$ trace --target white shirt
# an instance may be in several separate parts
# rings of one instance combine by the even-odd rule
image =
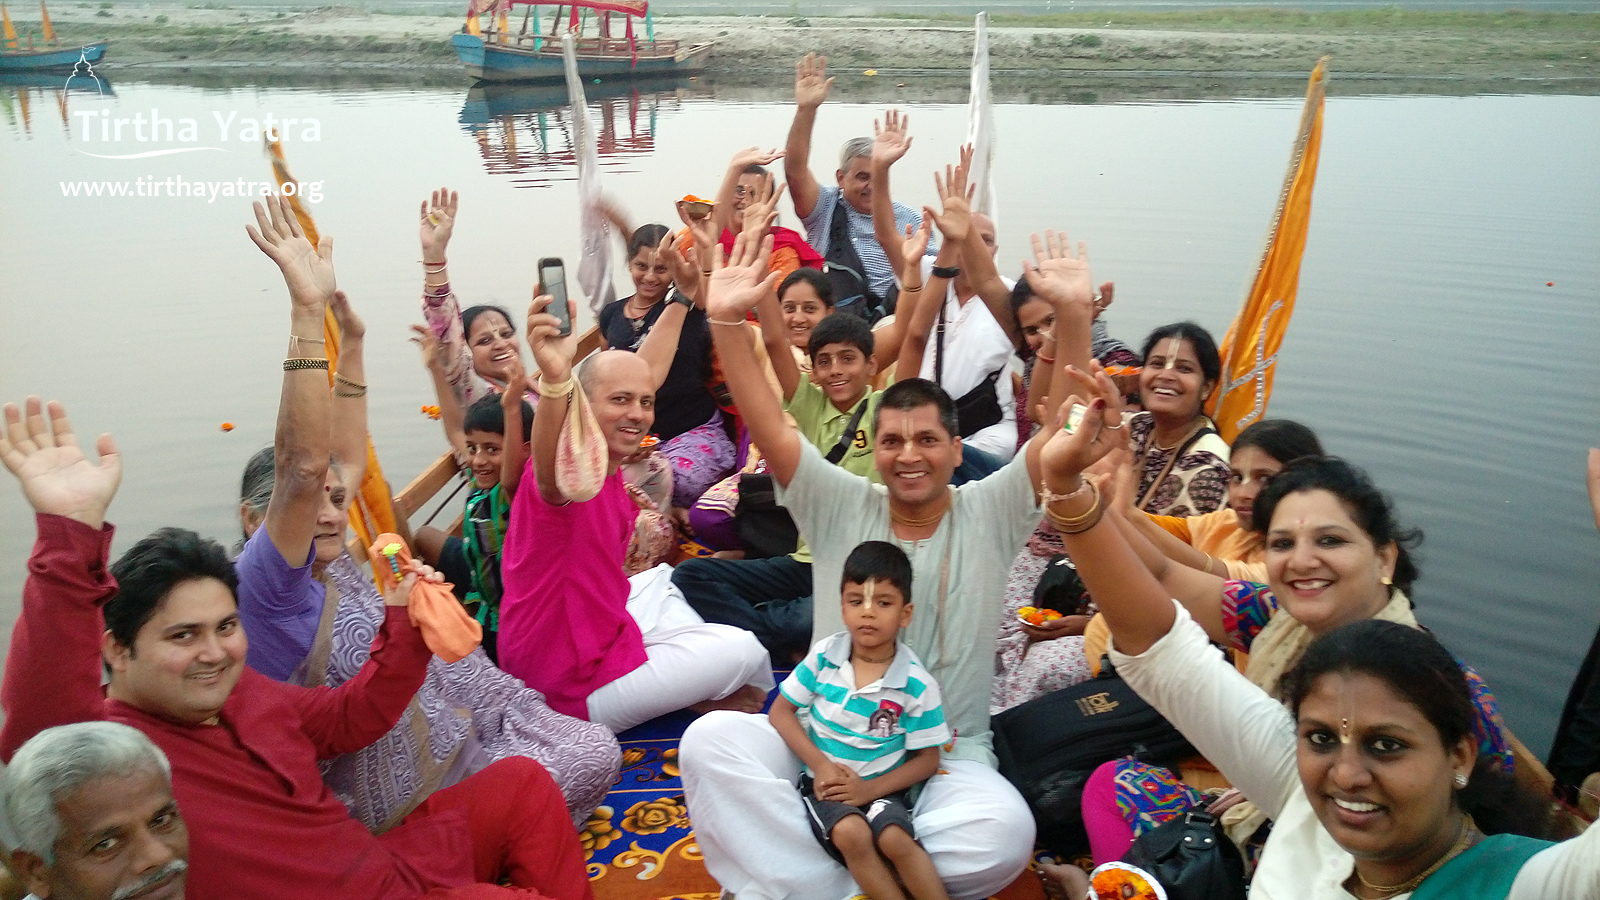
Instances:
[[[988,702],[991,695],[998,625],[1003,613],[1004,587],[1013,560],[1043,516],[1023,457],[985,478],[953,488],[952,506],[930,538],[914,542],[900,540],[892,534],[886,488],[826,462],[817,448],[803,441],[800,462],[788,486],[777,488],[777,501],[789,510],[813,554],[814,640],[844,630],[840,588],[844,561],[857,544],[871,539],[892,542],[906,552],[914,569],[912,622],[899,633],[940,685],[945,719],[956,735],[955,748],[945,756],[979,760],[994,768]],[[944,603],[939,602],[944,560],[950,561]]]
[[[939,384],[954,399],[963,396],[995,371],[1004,370],[994,386],[1003,417],[1001,421],[962,439],[964,445],[986,451],[1004,462],[1015,456],[1018,439],[1015,399],[1009,364],[1014,348],[1004,330],[980,297],[975,296],[963,306],[957,298],[953,279],[948,282],[944,301],[946,323],[944,341],[943,379]],[[923,357],[920,377],[933,381],[939,341],[936,324]],[[924,284],[931,275],[933,258],[923,258]],[[1009,290],[1015,282],[1001,277]]]
[[[1353,871],[1353,857],[1333,840],[1321,825],[1304,792],[1297,770],[1295,726],[1287,709],[1226,663],[1185,609],[1175,601],[1177,619],[1171,631],[1140,656],[1126,656],[1112,647],[1109,654],[1117,671],[1134,690],[1171,721],[1222,774],[1275,822],[1251,885],[1251,900],[1352,900],[1353,896],[1341,886]],[[1592,827],[1581,836],[1538,852],[1520,869],[1506,900],[1600,900],[1600,827]]]

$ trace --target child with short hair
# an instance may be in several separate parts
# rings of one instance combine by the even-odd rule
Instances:
[[[527,459],[534,409],[522,398],[526,380],[520,361],[516,361],[506,390],[479,398],[460,416],[460,436],[452,435],[452,444],[464,446],[473,486],[466,499],[461,538],[430,527],[419,528],[415,537],[425,559],[432,553],[437,568],[455,585],[457,596],[482,627],[484,652],[497,664],[498,610],[503,590],[500,571],[500,553],[509,522],[513,498]],[[452,432],[452,418],[446,417],[446,433]],[[440,391],[441,408],[449,401]]]
[[[890,543],[870,540],[855,547],[843,566],[841,601],[847,630],[818,641],[781,687],[768,718],[808,770],[799,787],[815,834],[831,856],[845,864],[866,896],[877,900],[948,900],[948,894],[926,851],[916,842],[907,790],[936,774],[941,748],[951,737],[942,712],[939,687],[910,648],[898,641],[898,632],[911,621],[912,568],[904,551]],[[797,716],[798,708],[809,711],[809,728]]]

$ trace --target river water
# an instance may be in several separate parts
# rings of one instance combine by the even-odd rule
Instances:
[[[63,400],[83,434],[115,433],[127,470],[115,507],[116,553],[159,525],[180,524],[230,543],[237,537],[237,479],[246,457],[271,440],[287,305],[277,270],[245,238],[249,200],[221,192],[269,174],[246,119],[294,118],[285,145],[292,168],[320,198],[311,211],[336,242],[337,273],[367,322],[372,434],[391,481],[402,484],[443,449],[437,425],[418,412],[432,394],[406,329],[418,319],[417,203],[439,184],[462,191],[460,221],[448,256],[459,297],[525,309],[539,256],[578,257],[569,111],[548,91],[485,95],[458,90],[230,88],[116,84],[113,94],[70,91],[64,110],[55,91],[0,87],[0,395],[11,400],[35,393]],[[1330,450],[1367,467],[1426,536],[1417,599],[1421,619],[1488,678],[1514,730],[1539,754],[1547,749],[1566,689],[1599,623],[1600,544],[1583,489],[1584,448],[1600,441],[1600,97],[1498,96],[1336,96],[1328,101],[1322,158],[1296,316],[1283,346],[1270,412],[1315,426]],[[998,107],[1001,263],[1016,271],[1031,231],[1055,226],[1089,242],[1097,278],[1117,281],[1111,331],[1135,345],[1153,325],[1191,317],[1222,334],[1247,289],[1278,192],[1299,113],[1299,98],[1062,104],[1041,97]],[[781,146],[791,112],[780,91],[724,93],[697,84],[591,102],[589,114],[603,126],[605,186],[640,223],[670,217],[673,198],[713,193],[729,154],[745,145]],[[895,171],[895,196],[918,205],[933,199],[928,171],[951,160],[966,128],[963,105],[922,102],[909,106],[915,146]],[[0,639],[14,619],[32,533],[19,490],[0,484]],[[830,171],[834,150],[903,93],[890,83],[851,92],[863,102],[827,106],[816,130],[814,169]],[[218,182],[218,196],[136,196],[167,182]],[[127,182],[131,197],[66,196],[76,182]],[[102,139],[101,120],[171,119],[172,135],[132,123]],[[187,152],[131,159],[103,158],[177,149]]]

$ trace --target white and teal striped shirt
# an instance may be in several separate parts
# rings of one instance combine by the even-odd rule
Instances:
[[[943,745],[952,739],[943,714],[938,685],[909,646],[897,641],[895,658],[880,679],[859,689],[855,687],[850,634],[845,630],[818,641],[780,687],[781,694],[799,709],[809,710],[809,737],[826,756],[867,779],[888,772],[902,763],[908,751]]]

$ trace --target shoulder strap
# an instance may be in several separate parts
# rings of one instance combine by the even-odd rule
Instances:
[[[939,314],[936,327],[937,337],[935,352],[935,382],[943,389],[942,374],[943,351],[947,319],[945,298],[940,298]]]
[[[831,448],[825,458],[831,464],[836,465],[842,460],[848,449],[871,398],[871,389],[858,405],[836,444]]]

